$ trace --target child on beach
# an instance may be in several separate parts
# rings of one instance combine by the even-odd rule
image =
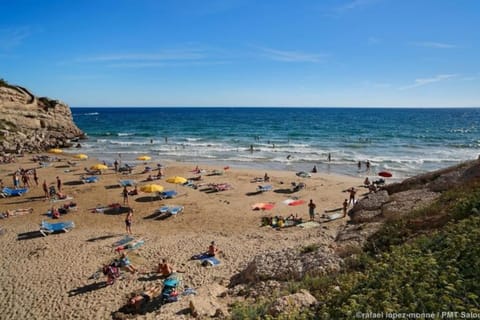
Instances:
[[[131,208],[130,207],[125,220],[126,227],[126,231],[128,234],[132,234],[131,227],[133,219],[133,209]]]

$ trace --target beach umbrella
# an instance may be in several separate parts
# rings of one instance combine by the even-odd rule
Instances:
[[[186,178],[178,176],[174,176],[167,179],[166,178],[166,182],[177,184],[185,184],[188,180]]]
[[[89,168],[92,170],[106,170],[109,168],[106,165],[102,164],[96,164],[92,166]]]
[[[149,193],[162,192],[164,189],[164,187],[160,185],[156,184],[148,184],[141,187],[140,188],[141,191],[144,192]]]
[[[137,160],[146,161],[152,160],[151,159],[151,157],[149,156],[144,155],[142,156],[137,157]]]
[[[81,159],[79,160],[84,160],[88,159],[88,155],[84,154],[77,154],[73,156],[75,157],[73,158]]]
[[[53,153],[58,154],[63,153],[63,150],[58,148],[53,148],[48,150],[49,153]]]

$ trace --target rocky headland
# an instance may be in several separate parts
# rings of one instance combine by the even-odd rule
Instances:
[[[2,80],[0,84],[0,152],[4,153],[16,153],[45,151],[49,148],[56,147],[67,147],[72,145],[72,142],[84,137],[84,133],[75,125],[69,106],[58,100],[54,100],[44,97],[37,97],[28,90],[22,87],[10,85]]]

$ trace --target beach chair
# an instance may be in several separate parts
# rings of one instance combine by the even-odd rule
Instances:
[[[168,213],[169,212],[169,208],[171,208],[167,205],[163,205],[165,206],[160,207],[157,211],[161,213],[162,214]]]
[[[168,212],[172,215],[176,215],[182,212],[183,212],[184,208],[183,206],[170,206]]]
[[[177,195],[177,192],[174,190],[167,190],[159,193],[159,197],[162,199],[166,199],[173,198]]]
[[[40,226],[40,233],[44,236],[45,236],[52,233],[63,231],[63,232],[67,232],[74,228],[75,226],[73,221],[69,221],[56,223],[51,223],[44,221],[43,220]]]
[[[20,196],[28,192],[28,188],[17,189],[13,189],[6,187],[4,187],[1,192],[2,197]]]
[[[96,176],[89,176],[91,177],[86,177],[82,179],[83,183],[94,183],[98,182],[99,178]]]
[[[125,187],[125,186],[129,187],[134,186],[137,184],[135,180],[127,179],[125,180],[119,180],[119,184],[121,187]]]
[[[257,190],[260,192],[264,192],[271,191],[273,189],[272,185],[261,185],[257,187]]]

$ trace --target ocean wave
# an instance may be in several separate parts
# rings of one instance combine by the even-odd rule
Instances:
[[[124,133],[120,132],[115,135],[120,136],[133,136],[136,134],[134,133]]]

